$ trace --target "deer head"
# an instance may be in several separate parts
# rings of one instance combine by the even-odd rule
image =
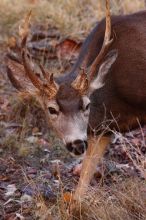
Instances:
[[[111,26],[109,4],[108,0],[106,2],[106,27],[104,40],[103,45],[100,52],[92,64],[88,69],[88,71],[84,68],[80,70],[77,77],[74,81],[70,82],[66,81],[62,81],[61,83],[50,74],[40,65],[40,69],[43,76],[43,80],[41,80],[35,73],[32,67],[28,54],[26,47],[26,40],[28,32],[29,31],[25,31],[22,35],[22,64],[18,63],[11,59],[7,59],[7,71],[9,78],[14,86],[21,92],[28,94],[36,98],[41,105],[46,115],[49,125],[50,123],[64,142],[68,150],[76,155],[84,153],[87,147],[87,132],[88,122],[90,111],[90,95],[96,90],[104,86],[104,80],[111,66],[115,61],[117,57],[117,50],[112,50],[107,55],[107,50],[112,42],[111,38]],[[26,23],[29,23],[27,18],[27,22],[25,22],[25,29],[28,30]]]

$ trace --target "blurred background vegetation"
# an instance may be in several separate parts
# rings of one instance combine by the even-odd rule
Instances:
[[[48,23],[55,26],[66,36],[79,37],[79,38],[85,35],[92,29],[94,24],[104,16],[104,8],[105,0],[1,0],[0,3],[0,41],[3,40],[3,37],[6,37],[13,32],[17,28],[19,23],[26,13],[32,8],[33,14],[33,20],[39,22]],[[141,10],[145,8],[145,0],[110,0],[111,8],[111,14],[125,14]]]

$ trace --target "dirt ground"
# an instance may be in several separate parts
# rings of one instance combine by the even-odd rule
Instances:
[[[81,162],[80,159],[74,158],[68,153],[61,142],[46,124],[44,114],[35,100],[25,100],[18,96],[16,91],[12,86],[7,77],[5,63],[5,56],[10,51],[15,57],[19,56],[20,50],[20,44],[18,34],[18,27],[22,20],[22,16],[32,7],[34,14],[27,44],[27,47],[30,52],[32,60],[43,65],[50,71],[56,74],[62,74],[70,69],[77,58],[83,41],[85,37],[92,27],[104,14],[103,5],[103,1],[89,0],[83,1],[71,1],[67,3],[62,0],[53,1],[49,0],[39,1],[13,1],[13,5],[6,0],[2,0],[0,4],[0,28],[1,32],[0,37],[0,143],[0,220],[31,220],[35,219],[48,220],[80,219],[85,220],[146,220],[146,126],[142,127],[138,122],[138,129],[129,132],[124,134],[117,132],[113,134],[113,140],[106,152],[105,156],[94,177],[89,188],[86,198],[79,213],[70,213],[67,196],[67,192],[73,192],[77,184],[79,177],[73,172],[75,165]],[[136,0],[131,3],[127,0],[122,3],[118,1],[112,1],[112,12],[116,14],[136,11],[145,7],[145,2]],[[75,10],[77,3],[79,4],[79,8]],[[90,21],[87,25],[87,19]],[[97,2],[97,10],[95,6]]]

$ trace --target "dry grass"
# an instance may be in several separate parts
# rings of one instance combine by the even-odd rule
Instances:
[[[42,22],[46,21],[50,24],[54,25],[59,28],[62,33],[66,36],[68,35],[74,37],[80,37],[87,34],[92,28],[96,21],[100,19],[104,16],[104,1],[102,0],[54,0],[39,0],[34,3],[29,3],[34,1],[26,0],[0,0],[0,21],[1,25],[0,28],[2,34],[12,33],[18,25],[20,21],[27,12],[32,9],[35,21]],[[111,0],[111,8],[112,14],[124,13],[128,13],[143,9],[144,9],[144,0],[132,0],[134,1],[126,0]]]
[[[145,182],[142,182],[137,179],[128,179],[122,182],[118,182],[109,187],[100,187],[99,185],[98,189],[91,190],[90,193],[89,198],[85,201],[83,205],[83,209],[84,211],[82,215],[85,216],[83,219],[92,219],[113,220],[118,220],[116,219],[122,220],[126,219],[127,220],[142,220],[146,219],[146,211],[145,207],[146,203],[146,187]],[[84,210],[89,210],[87,211]]]
[[[107,185],[102,186],[99,184],[96,189],[90,187],[90,188],[83,202],[79,205],[79,209],[77,210],[70,211],[70,205],[66,203],[61,199],[59,198],[56,204],[52,205],[46,205],[44,200],[40,197],[36,197],[36,216],[39,216],[41,220],[43,219],[46,220],[126,220],[146,220],[146,208],[145,210],[146,202],[146,183],[143,181],[141,181],[137,178],[125,179],[124,181],[120,181],[117,177],[114,184],[113,182],[112,186],[105,186]]]

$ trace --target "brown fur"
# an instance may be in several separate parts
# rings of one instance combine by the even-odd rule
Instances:
[[[63,112],[66,116],[68,113],[72,113],[73,114],[78,111],[82,108],[82,101],[81,97],[78,92],[78,91],[73,88],[70,85],[64,84],[60,86],[57,94],[56,97],[57,104],[59,105],[61,112]]]
[[[118,51],[118,57],[116,61],[112,66],[106,78],[105,82],[105,86],[98,90],[94,92],[91,96],[91,110],[89,123],[90,131],[97,128],[103,121],[107,121],[107,126],[108,124],[111,129],[115,129],[122,132],[139,126],[138,125],[137,119],[142,123],[146,122],[146,50],[146,12],[142,11],[134,14],[121,16],[112,16],[112,36],[114,40],[112,45],[108,50],[117,49]],[[80,67],[85,58],[86,58],[87,62],[87,66],[90,66],[98,54],[101,48],[103,41],[105,29],[105,19],[97,25],[89,35],[85,41],[82,48],[79,58],[72,71],[68,74],[62,78],[58,79],[59,82],[65,81],[69,82],[76,78]],[[89,52],[88,53],[87,57],[84,56]],[[97,72],[99,67],[97,66]]]

